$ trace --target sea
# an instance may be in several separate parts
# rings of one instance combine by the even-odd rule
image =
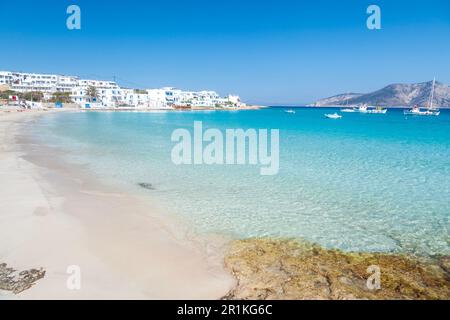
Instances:
[[[40,142],[63,151],[65,160],[74,165],[82,165],[106,183],[115,184],[128,192],[147,197],[162,207],[186,221],[200,234],[217,234],[234,238],[267,237],[304,239],[326,247],[352,251],[409,253],[419,255],[450,254],[450,110],[443,110],[438,117],[405,116],[401,109],[393,109],[384,114],[342,113],[342,119],[328,119],[323,114],[339,112],[338,108],[294,108],[273,107],[259,110],[219,111],[98,112],[64,112],[50,114],[40,118],[28,128]],[[272,175],[261,175],[259,164],[175,164],[171,153],[176,144],[171,137],[175,130],[182,129],[193,132],[194,122],[201,122],[204,129],[213,128],[225,133],[227,129],[279,130],[279,171]],[[292,109],[295,113],[285,112]]]

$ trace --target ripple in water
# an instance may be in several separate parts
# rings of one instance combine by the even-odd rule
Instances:
[[[40,118],[36,126],[45,141],[68,150],[69,160],[86,164],[106,180],[124,185],[134,192],[145,192],[149,196],[156,197],[164,206],[189,219],[199,232],[223,233],[237,237],[270,236],[283,237],[301,237],[328,247],[354,251],[391,251],[421,254],[449,254],[450,178],[450,112],[444,111],[440,117],[424,118],[404,117],[401,111],[391,111],[386,115],[349,114],[339,121],[329,121],[323,117],[324,110],[302,109],[293,114],[287,114],[278,108],[269,110],[230,112],[95,113],[58,114]],[[204,127],[227,128],[280,128],[280,173],[275,176],[259,176],[259,166],[174,166],[170,159],[172,131],[177,128],[192,128],[193,121],[203,121]],[[149,192],[136,185],[143,182],[159,187]]]

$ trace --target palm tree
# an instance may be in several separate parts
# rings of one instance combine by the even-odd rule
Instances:
[[[86,93],[86,97],[88,97],[90,101],[96,100],[98,98],[98,94],[97,89],[93,86],[89,86]]]

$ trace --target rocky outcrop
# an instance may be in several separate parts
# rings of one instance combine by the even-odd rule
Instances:
[[[2,263],[0,266],[0,290],[10,291],[17,294],[32,287],[35,283],[37,281],[45,276],[45,272],[42,268],[40,269],[33,269],[22,271],[17,271],[12,268],[8,268],[6,264]]]
[[[293,240],[249,239],[233,241],[229,252],[225,259],[225,265],[237,279],[237,285],[222,299],[450,299],[450,288],[449,257],[441,257],[434,259],[421,260],[414,258],[400,255],[363,253],[347,253],[337,250],[329,250],[305,242]],[[374,288],[373,283],[374,270],[368,267],[379,268],[380,289]]]

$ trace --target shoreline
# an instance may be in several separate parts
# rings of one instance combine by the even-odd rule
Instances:
[[[223,268],[223,258],[220,253],[220,242],[215,250],[206,250],[201,240],[187,239],[181,226],[177,227],[175,222],[165,218],[163,213],[134,197],[112,187],[103,185],[78,168],[63,163],[56,154],[51,154],[47,148],[18,140],[19,126],[29,125],[36,116],[50,112],[29,112],[2,114],[0,120],[1,149],[0,164],[2,179],[2,212],[0,216],[0,263],[6,263],[8,267],[20,270],[44,268],[45,277],[37,281],[31,288],[16,295],[7,294],[1,298],[49,299],[218,299],[227,293],[234,285],[234,278]],[[80,266],[81,276],[81,290],[69,290],[66,285],[71,273],[67,272],[69,266]]]

